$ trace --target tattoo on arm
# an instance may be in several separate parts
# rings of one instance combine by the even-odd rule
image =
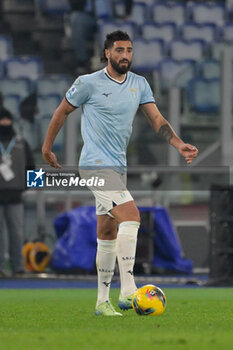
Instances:
[[[158,132],[158,136],[164,139],[165,139],[169,144],[173,136],[173,132],[171,128],[168,124],[165,124],[161,126]]]

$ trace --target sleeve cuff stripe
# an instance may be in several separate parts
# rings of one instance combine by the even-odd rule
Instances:
[[[69,101],[66,97],[65,95],[66,102],[67,101],[72,107],[77,108],[79,108],[79,106],[75,106],[71,103]]]
[[[150,101],[141,103],[139,104],[141,105],[152,103],[155,104],[155,101]]]

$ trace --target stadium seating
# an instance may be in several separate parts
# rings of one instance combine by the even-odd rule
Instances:
[[[38,113],[36,117],[36,124],[38,132],[38,143],[39,147],[41,146],[43,142],[52,116],[54,112],[60,103],[61,101],[60,95],[52,94],[50,94],[46,96],[38,95]],[[59,150],[61,149],[63,145],[64,129],[62,129],[59,133],[54,143],[54,150]]]
[[[163,59],[163,42],[160,40],[153,40],[147,41],[140,39],[134,41],[134,53],[133,68],[135,71],[146,72],[150,72],[156,68],[158,63]]]
[[[36,81],[36,90],[39,96],[46,96],[50,94],[52,94],[59,95],[61,99],[62,98],[64,97],[65,93],[68,89],[71,84],[71,83],[70,79],[66,78],[58,77],[49,78],[51,77],[45,77]]]
[[[195,4],[190,8],[191,12],[192,19],[195,23],[200,24],[206,23],[204,24],[211,23],[218,25],[216,26],[221,26],[224,24],[226,15],[225,7],[222,5],[216,4],[214,3],[210,4],[206,4],[203,3],[199,4]]]
[[[4,76],[4,65],[2,61],[0,59],[0,78]]]
[[[46,96],[40,95],[38,95],[38,112],[37,119],[41,119],[42,118],[47,117],[51,118],[56,108],[57,108],[61,101],[60,95],[52,94],[50,94]]]
[[[188,90],[188,94],[190,105],[193,110],[197,112],[206,113],[216,113],[219,111],[220,103],[220,80],[215,78],[211,79],[196,78],[189,82]]]
[[[131,14],[129,17],[129,20],[132,21],[138,25],[142,25],[147,18],[147,7],[145,3],[141,3],[137,2],[139,3],[134,3],[133,6]]]
[[[19,96],[21,100],[22,99],[26,97],[30,94],[31,90],[31,85],[29,80],[27,79],[13,79],[3,78],[5,79],[0,79],[0,91],[3,95],[4,96],[9,94],[13,94]]]
[[[12,114],[15,119],[17,119],[19,116],[19,111],[20,99],[19,95],[9,94],[8,94],[4,96],[4,107],[6,107]]]
[[[173,59],[180,60],[190,59],[195,61],[199,60],[203,57],[204,53],[205,46],[202,40],[195,40],[185,41],[177,39],[173,41],[170,45],[170,54]]]
[[[128,19],[133,22],[139,26],[142,25],[147,18],[147,4],[144,2],[134,2],[133,4],[131,13]],[[124,16],[125,12],[125,4],[123,1],[119,1],[115,3],[115,10],[118,16]]]
[[[139,3],[137,2],[142,3],[143,3],[147,6],[153,5],[155,2],[160,2],[160,0],[134,0],[134,3]]]
[[[222,28],[221,35],[221,39],[227,42],[233,42],[233,23],[226,23]]]
[[[155,24],[154,22],[146,22],[142,27],[142,38],[146,40],[159,39],[164,41],[164,43],[169,43],[175,38],[176,32],[176,27],[174,24],[170,23]]]
[[[38,128],[39,140],[39,146],[41,146],[42,145],[46,135],[51,118],[50,116],[45,116],[37,120]],[[57,135],[55,140],[53,144],[53,150],[56,151],[62,150],[64,146],[64,128],[62,128]]]
[[[191,23],[187,23],[181,27],[182,39],[185,40],[190,40],[197,39],[202,40],[209,44],[215,41],[216,39],[216,26],[213,24],[199,24]]]
[[[31,80],[35,80],[39,78],[41,76],[42,72],[42,63],[40,58],[36,57],[25,56],[17,57],[16,56],[7,60],[5,64],[6,72],[7,77],[12,79],[23,78],[27,78]]]
[[[220,78],[220,63],[218,60],[212,59],[205,59],[205,60],[199,63],[197,68],[199,76],[205,79]]]
[[[178,61],[171,59],[168,58],[160,62],[158,66],[158,71],[160,79],[160,83],[162,90],[166,90],[175,85],[181,88],[185,88],[187,87],[189,82],[194,76],[194,71],[193,62],[192,60],[188,60]]]
[[[111,18],[113,18],[113,10],[112,1],[106,0],[96,0],[94,1],[95,11],[95,15],[98,20],[107,20]]]
[[[164,23],[168,22],[176,24],[178,26],[184,24],[185,20],[185,6],[184,6],[180,4],[165,4],[161,2],[154,5],[151,9],[152,19],[157,23]]]
[[[67,12],[68,12],[70,8],[68,0],[58,0],[60,1],[54,0],[39,0],[39,4],[44,14],[49,15],[55,16],[62,15]]]
[[[40,149],[41,147],[41,143],[39,143],[39,133],[38,122],[31,123],[25,120],[25,119],[20,118],[16,121],[18,122],[16,125],[18,132],[26,139],[29,144],[30,148],[34,151],[38,151],[41,153]]]
[[[221,41],[219,42],[213,43],[211,47],[212,57],[213,58],[217,60],[219,60],[221,59],[222,51],[226,48],[231,51],[232,56],[233,58],[233,43],[226,43]]]
[[[13,52],[12,41],[10,37],[4,35],[0,35],[0,59],[1,61],[5,61],[9,58],[10,58]]]

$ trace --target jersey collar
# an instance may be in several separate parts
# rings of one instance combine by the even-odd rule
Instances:
[[[107,69],[105,66],[104,71],[105,75],[111,80],[119,84],[120,85],[124,83],[125,83],[125,82],[127,79],[127,72],[125,78],[122,82],[121,80],[121,82],[111,77],[107,71]]]

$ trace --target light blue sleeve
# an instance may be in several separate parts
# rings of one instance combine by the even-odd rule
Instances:
[[[141,88],[141,95],[140,104],[153,103],[155,103],[155,101],[152,90],[151,90],[150,86],[145,78],[144,77],[141,83],[142,87]]]
[[[67,100],[72,106],[77,107],[78,107],[84,104],[88,101],[90,94],[89,89],[90,89],[89,85],[87,81],[84,77],[80,77],[75,80],[75,81],[68,91],[67,91],[65,96]]]

